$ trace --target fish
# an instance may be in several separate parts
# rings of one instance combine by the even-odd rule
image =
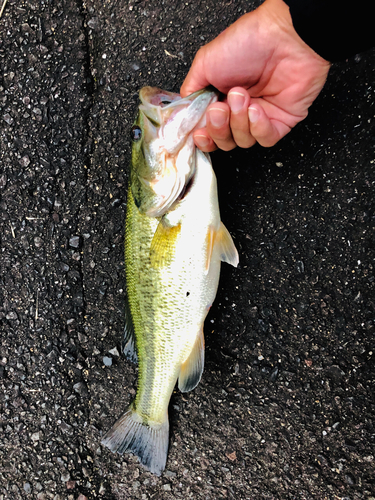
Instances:
[[[136,455],[145,468],[159,476],[166,466],[169,438],[168,404],[176,384],[181,392],[191,391],[199,384],[204,366],[204,346],[203,323],[216,296],[222,260],[236,267],[239,261],[238,252],[230,235],[220,218],[216,179],[209,156],[194,146],[193,131],[204,124],[206,107],[217,99],[217,93],[210,89],[204,89],[184,98],[177,94],[153,87],[143,87],[139,95],[141,103],[132,131],[132,154],[125,229],[125,265],[127,300],[125,307],[126,320],[123,350],[126,357],[134,361],[138,360],[138,384],[135,398],[126,411],[102,439],[102,444],[115,453],[131,452]]]

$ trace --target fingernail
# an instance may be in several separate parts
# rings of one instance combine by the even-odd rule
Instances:
[[[241,93],[233,91],[228,93],[228,100],[231,111],[235,113],[239,112],[242,108],[244,104],[245,100],[245,96]]]
[[[258,121],[259,117],[259,110],[256,108],[250,106],[248,109],[248,113],[249,119],[251,123],[255,123]]]
[[[194,139],[197,146],[201,149],[206,147],[210,144],[210,140],[204,135],[194,135]]]
[[[213,127],[218,128],[222,127],[224,125],[228,122],[228,118],[227,113],[226,111],[220,108],[213,108],[208,111],[209,117],[210,122]]]

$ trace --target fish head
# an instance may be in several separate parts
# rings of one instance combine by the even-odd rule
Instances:
[[[196,92],[185,98],[176,93],[169,92],[153,87],[143,87],[139,95],[141,102],[136,120],[131,131],[132,138],[131,189],[135,203],[141,213],[154,217],[159,217],[168,212],[183,194],[187,185],[195,172],[195,147],[193,139],[193,130],[205,126],[205,112],[209,104],[217,100],[218,96],[216,90],[206,89]]]

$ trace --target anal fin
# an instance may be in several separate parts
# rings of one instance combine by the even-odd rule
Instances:
[[[181,392],[187,392],[192,390],[199,384],[204,368],[204,343],[203,326],[197,337],[196,341],[190,354],[183,364],[181,366],[178,382],[178,387]]]

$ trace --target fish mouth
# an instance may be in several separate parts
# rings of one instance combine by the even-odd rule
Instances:
[[[148,206],[144,213],[151,217],[160,217],[173,208],[175,204],[183,198],[189,184],[194,176],[196,165],[196,149],[192,134],[194,130],[205,125],[205,113],[208,105],[217,100],[218,92],[212,89],[203,89],[183,99],[179,94],[166,91],[153,87],[144,87],[140,92],[141,103],[139,110],[143,117],[144,147],[144,153],[150,164],[157,165],[151,178],[146,176],[139,179],[146,189],[154,194],[152,206]]]
[[[213,88],[206,88],[198,91],[182,99],[180,94],[162,90],[156,87],[143,87],[139,95],[141,102],[139,109],[147,119],[156,127],[160,127],[159,135],[164,138],[164,145],[171,153],[179,147],[184,140],[184,137],[195,129],[206,125],[203,120],[207,106],[218,99],[218,92]],[[167,140],[168,135],[174,139]]]
[[[141,103],[139,109],[155,126],[160,127],[166,119],[169,113],[165,113],[164,109],[172,104],[175,106],[176,102],[183,100],[179,94],[165,91],[156,87],[147,86],[142,88],[140,91],[139,96]]]

